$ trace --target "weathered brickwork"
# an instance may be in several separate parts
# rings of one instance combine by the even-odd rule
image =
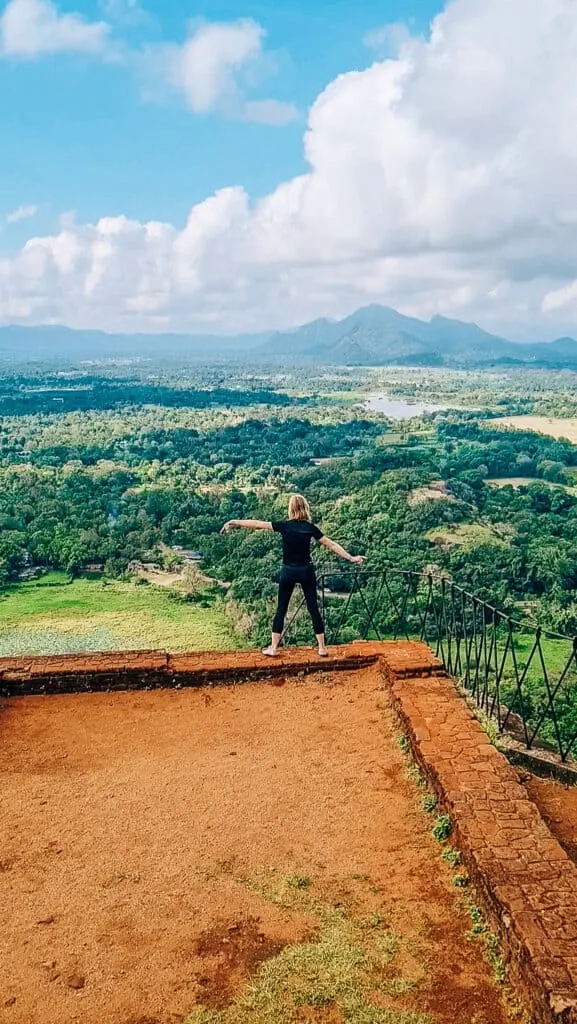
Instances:
[[[263,679],[281,683],[282,678],[312,672],[357,668],[379,661],[417,758],[454,823],[454,840],[484,900],[485,907],[507,947],[516,979],[531,1005],[533,1024],[577,1024],[577,869],[551,834],[508,761],[492,744],[434,655],[421,643],[358,643],[334,649],[331,660],[321,660],[310,650],[288,649],[275,661],[252,651],[218,652],[172,655],[156,651],[61,657],[0,659],[0,693],[7,697],[84,691],[209,685]]]
[[[346,670],[375,662],[381,654],[382,645],[361,642],[335,648],[334,656],[327,662],[308,649],[289,649],[275,660],[251,650],[224,652],[203,652],[187,654],[169,654],[161,651],[115,652],[100,654],[60,656],[36,656],[0,659],[0,694],[8,697],[72,692],[162,688],[207,685],[236,682],[318,671],[327,666],[331,671]]]
[[[509,950],[517,980],[530,1001],[534,1022],[577,1023],[577,869],[553,836],[520,783],[516,771],[488,739],[484,731],[439,665],[433,672],[430,651],[401,646],[385,650],[382,661],[401,718],[412,743],[414,753],[454,824],[454,842],[460,849],[469,872],[484,897],[485,906]]]

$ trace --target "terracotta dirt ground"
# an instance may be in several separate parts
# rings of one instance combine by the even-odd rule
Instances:
[[[551,779],[545,779],[527,774],[525,781],[525,787],[530,798],[537,806],[543,818],[551,831],[571,859],[577,864],[577,786],[567,786]]]
[[[377,666],[360,671],[326,672],[304,678],[223,688],[77,694],[4,700],[0,715],[0,1018],[12,1024],[178,1024],[200,1004],[217,1011],[234,1001],[286,947],[315,942],[327,921],[348,921],[357,929],[374,927],[391,954],[375,1004],[395,1011],[390,1024],[504,1024],[508,1016],[479,941],[466,936],[471,923],[451,882],[452,871],[444,861],[394,735],[396,726]],[[285,1019],[339,1023],[348,1017],[320,995]]]

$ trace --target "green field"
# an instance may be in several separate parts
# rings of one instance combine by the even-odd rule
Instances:
[[[539,731],[538,740],[547,742],[556,751],[559,736],[564,748],[568,749],[570,742],[577,735],[577,664],[572,656],[573,645],[571,640],[557,640],[546,637],[541,638],[542,664],[538,651],[534,652],[535,638],[532,634],[515,633],[515,654],[519,676],[522,680],[523,704],[521,705],[517,691],[512,653],[508,651],[501,686],[501,697],[505,705],[518,714],[523,711],[526,718],[530,736],[544,715]],[[500,666],[507,641],[503,635],[498,642],[498,663]],[[556,728],[549,704],[549,693],[555,693]],[[574,757],[577,750],[574,744],[572,753]]]
[[[64,574],[51,573],[37,581],[15,585],[0,591],[0,657],[22,654],[53,654],[113,650],[156,649],[175,651],[234,648],[238,642],[223,606],[217,603],[204,607],[196,603],[185,603],[174,599],[167,593],[149,586],[126,582],[80,579],[69,583]]]

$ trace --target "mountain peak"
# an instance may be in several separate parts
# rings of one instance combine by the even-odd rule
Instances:
[[[284,358],[304,358],[320,364],[379,365],[445,365],[450,366],[514,364],[536,362],[577,366],[577,343],[565,339],[548,347],[535,345],[520,345],[489,333],[476,324],[464,322],[437,314],[427,321],[405,316],[390,307],[374,303],[360,308],[339,321],[317,321],[274,337],[274,344],[264,343],[262,351]]]

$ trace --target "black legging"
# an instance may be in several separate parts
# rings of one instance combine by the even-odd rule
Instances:
[[[283,566],[279,582],[278,603],[272,627],[274,633],[282,634],[285,619],[290,600],[296,585],[301,584],[308,610],[312,620],[314,631],[317,636],[324,633],[324,625],[318,604],[316,577],[313,563],[303,566]]]

